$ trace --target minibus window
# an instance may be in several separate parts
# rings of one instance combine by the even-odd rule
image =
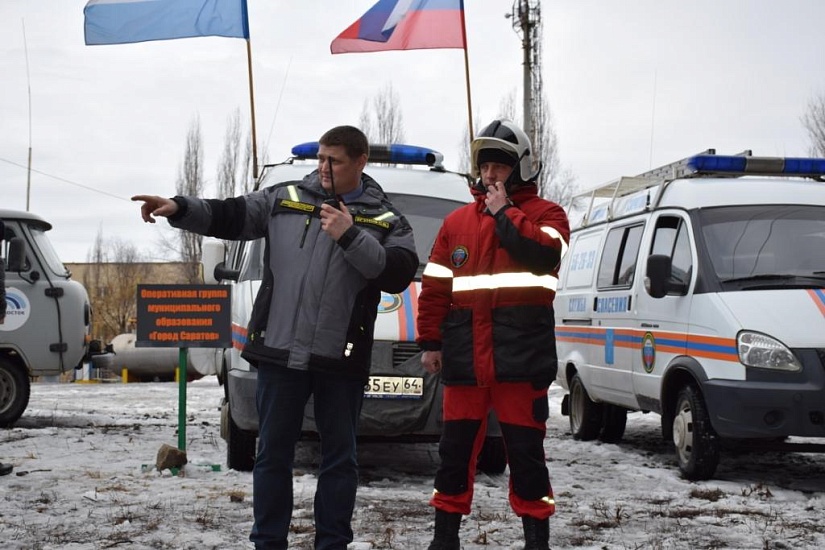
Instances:
[[[635,277],[635,272],[643,226],[637,225],[612,229],[608,233],[599,267],[598,280],[597,284],[599,288],[618,286],[623,287],[631,286]]]

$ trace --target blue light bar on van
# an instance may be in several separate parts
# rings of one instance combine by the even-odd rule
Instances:
[[[422,165],[440,167],[443,160],[443,155],[435,150],[423,147],[399,144],[385,145],[371,145],[370,149],[369,162],[376,163]],[[292,154],[295,158],[304,160],[317,158],[319,146],[318,142],[308,142],[297,145],[292,148]]]
[[[825,158],[763,157],[712,155],[697,155],[688,160],[688,168],[695,173],[710,174],[716,173],[726,175],[761,175],[794,176],[818,178],[825,176]]]

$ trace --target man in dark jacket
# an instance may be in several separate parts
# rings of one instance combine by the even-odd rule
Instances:
[[[510,505],[523,522],[527,550],[548,549],[549,520],[556,510],[543,448],[548,413],[547,391],[557,372],[553,305],[560,261],[568,246],[569,224],[563,208],[538,196],[530,141],[524,132],[510,121],[498,120],[484,128],[471,145],[472,167],[482,178],[472,190],[475,201],[447,215],[436,239],[423,276],[417,320],[423,367],[430,373],[442,372],[444,424],[439,449],[441,459],[430,504],[436,508],[435,533],[430,550],[459,550],[460,517],[470,513],[476,461],[485,436],[487,415],[492,407],[500,423],[510,469]]]
[[[258,368],[256,403],[259,417],[259,444],[253,475],[254,522],[250,538],[258,549],[286,549],[293,503],[292,485],[294,448],[301,432],[304,410],[310,395],[314,395],[315,417],[321,443],[321,461],[315,500],[315,549],[344,550],[353,537],[351,522],[357,488],[356,429],[370,367],[374,327],[381,290],[394,294],[405,290],[414,277],[418,262],[411,226],[392,206],[378,184],[363,172],[368,158],[368,142],[362,131],[348,125],[330,129],[319,139],[318,168],[299,182],[285,182],[239,197],[223,200],[204,200],[191,197],[166,198],[141,195],[132,198],[143,202],[141,209],[143,220],[153,222],[153,216],[165,216],[172,226],[224,239],[266,239],[264,276],[252,311],[243,357]]]

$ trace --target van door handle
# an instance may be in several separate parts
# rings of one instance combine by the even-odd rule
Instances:
[[[576,319],[571,318],[567,319],[562,319],[562,325],[573,325],[588,326],[592,325],[592,319]]]
[[[642,328],[659,328],[659,325],[657,324],[653,324],[644,322],[640,324]]]

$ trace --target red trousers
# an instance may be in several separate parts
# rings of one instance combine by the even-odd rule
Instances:
[[[485,439],[488,413],[494,410],[501,426],[510,471],[509,488],[509,502],[516,515],[545,519],[555,513],[555,504],[546,464],[543,443],[546,433],[546,421],[548,417],[547,387],[536,388],[526,383],[495,383],[490,386],[445,386],[443,397],[444,428],[439,445],[440,465],[436,475],[434,495],[429,503],[442,511],[470,514],[477,460]]]

